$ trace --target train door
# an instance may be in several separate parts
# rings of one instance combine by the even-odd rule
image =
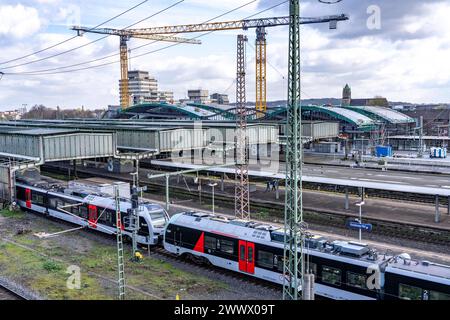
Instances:
[[[239,240],[239,270],[248,273],[252,274],[254,273],[255,265],[254,259],[255,253],[255,247],[254,243],[241,240]]]
[[[95,228],[97,227],[98,211],[96,206],[94,205],[89,205],[88,208],[89,215],[88,216],[89,226],[93,228]]]
[[[25,196],[26,206],[27,208],[31,208],[32,200],[31,202],[32,197],[31,194],[31,190],[28,188],[26,188],[25,191]]]

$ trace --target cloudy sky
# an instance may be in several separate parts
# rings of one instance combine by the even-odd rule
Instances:
[[[329,30],[327,25],[314,25],[302,26],[302,98],[340,97],[344,85],[349,82],[354,97],[386,96],[389,100],[422,103],[450,102],[450,18],[450,0],[345,0],[333,5],[322,4],[315,0],[302,0],[301,16],[308,17],[345,13],[351,17],[349,21],[340,23],[337,30]],[[118,84],[119,74],[118,52],[119,38],[112,36],[91,43],[102,35],[87,34],[46,50],[15,61],[10,61],[46,48],[75,35],[69,28],[73,24],[92,27],[109,19],[143,1],[79,0],[68,1],[56,0],[1,0],[0,8],[0,71],[6,73],[0,81],[0,111],[25,104],[32,105],[41,103],[48,106],[75,107],[82,105],[89,108],[118,104]],[[228,93],[233,101],[234,90],[236,35],[243,32],[249,37],[247,60],[248,69],[247,86],[248,100],[254,101],[255,73],[254,30],[217,32],[201,37],[202,45],[181,45],[157,51],[169,43],[150,43],[145,40],[130,40],[131,56],[141,55],[131,60],[131,69],[147,70],[158,79],[160,89],[174,91],[176,98],[184,98],[187,89],[201,87],[214,92]],[[214,21],[236,20],[246,18],[284,1],[282,0],[186,0],[160,14],[149,17],[180,0],[149,0],[137,8],[107,23],[104,27],[123,28],[144,19],[137,27],[195,23],[200,23],[214,18],[249,2],[246,6],[220,17]],[[268,29],[268,96],[270,100],[285,99],[287,87],[285,79],[287,71],[288,27],[277,27]],[[283,16],[288,14],[288,6],[283,4],[254,17]],[[40,72],[78,64],[77,66],[50,71],[67,71],[110,63],[101,67],[55,74],[23,74],[29,72]],[[62,52],[84,45],[86,46],[66,53]],[[185,34],[179,36],[190,37],[198,34]],[[100,59],[88,64],[81,64],[95,59]]]

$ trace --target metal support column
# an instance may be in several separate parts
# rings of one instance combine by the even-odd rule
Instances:
[[[439,201],[439,195],[436,195],[435,198],[435,223],[439,223],[440,221],[440,212],[439,208],[440,210]]]
[[[222,193],[224,190],[224,175],[226,174],[222,173],[221,178],[221,186],[220,186]]]
[[[448,196],[447,199],[448,203],[447,204],[447,214],[450,215],[450,196]]]
[[[276,180],[276,186],[275,184],[276,194],[276,200],[280,199],[279,198],[279,194],[280,196],[279,191],[279,182],[280,181]]]
[[[169,185],[170,175],[166,174],[165,176],[166,180],[166,187],[165,185],[166,189],[166,211],[169,212],[170,205],[169,202],[170,204],[169,195]]]
[[[299,0],[290,0],[289,11],[290,20],[289,31],[289,63],[287,113],[287,120],[286,133],[287,137],[286,148],[286,177],[285,220],[284,255],[283,263],[284,267],[283,299],[288,300],[298,300],[299,296],[299,289],[302,284],[304,272],[303,253],[303,242],[300,234],[300,226],[303,222],[302,201],[302,145],[301,140],[302,130],[300,96],[300,26],[298,22],[300,14],[300,9]]]
[[[243,35],[238,35],[237,42],[237,68],[236,91],[237,134],[236,149],[236,171],[235,178],[236,182],[235,189],[235,216],[246,220],[250,219],[249,194],[248,161],[247,121],[246,95],[245,80],[245,76],[246,72],[245,68],[246,54],[245,45],[247,41],[247,37]]]
[[[361,201],[362,203],[365,199],[365,189],[363,186],[361,189]]]
[[[120,202],[119,191],[118,187],[115,187],[115,198],[116,220],[116,224],[117,246],[118,268],[118,296],[119,300],[124,300],[125,296],[125,286],[124,263],[123,241],[122,234],[122,222],[120,208]]]
[[[420,116],[419,125],[419,149],[417,157],[420,158],[424,157],[423,156],[423,116]]]
[[[348,187],[346,187],[345,190],[345,210],[348,210],[349,208],[349,194]]]

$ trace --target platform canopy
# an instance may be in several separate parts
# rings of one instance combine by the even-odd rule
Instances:
[[[392,124],[401,124],[414,123],[415,121],[414,119],[398,111],[389,108],[376,106],[347,106],[343,108],[357,112],[367,116],[374,120],[379,121],[383,121]]]

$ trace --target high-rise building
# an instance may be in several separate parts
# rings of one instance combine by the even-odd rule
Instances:
[[[213,103],[215,103],[223,105],[227,105],[229,104],[229,100],[228,95],[224,94],[215,93],[210,96],[212,104]]]
[[[188,95],[189,101],[191,101],[195,103],[203,104],[207,104],[210,103],[209,94],[208,90],[197,89],[195,90],[188,90]]]
[[[162,102],[166,102],[172,104],[174,103],[174,93],[171,91],[158,91],[158,101]]]
[[[128,71],[128,92],[130,96],[130,99],[133,104],[136,104],[148,102],[154,102],[158,101],[158,94],[157,92],[158,88],[158,84],[157,80],[149,75],[149,72],[145,71],[138,70]],[[122,88],[121,81],[119,81],[120,86],[119,86],[121,94]]]

